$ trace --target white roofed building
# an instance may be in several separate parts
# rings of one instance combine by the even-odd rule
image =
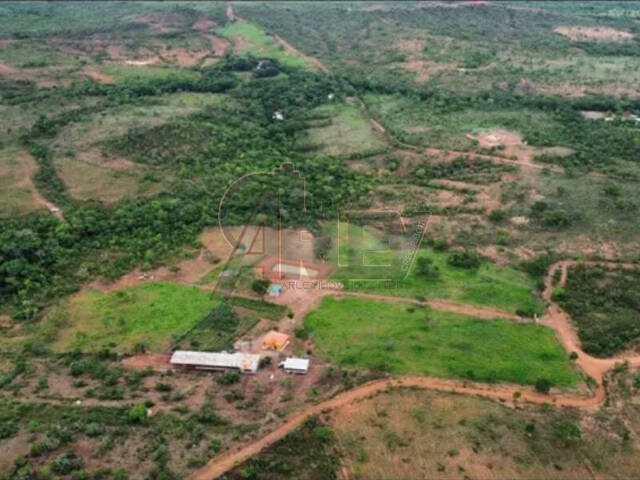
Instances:
[[[183,351],[178,350],[174,352],[170,360],[170,364],[180,366],[189,367],[201,370],[238,370],[243,373],[256,373],[260,362],[260,355],[240,352],[235,353],[217,352]]]
[[[285,361],[281,362],[279,366],[283,367],[286,372],[291,373],[295,373],[306,374],[308,371],[310,363],[310,359],[306,358],[289,357],[285,359]]]

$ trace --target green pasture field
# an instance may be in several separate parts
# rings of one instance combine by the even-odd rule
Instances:
[[[398,303],[392,303],[353,298],[338,299],[326,297],[319,308],[305,316],[305,326],[320,354],[326,359],[347,367],[377,369],[396,374],[412,374],[471,379],[486,382],[509,382],[523,384],[534,384],[538,378],[548,378],[555,386],[574,387],[579,381],[579,373],[571,367],[566,353],[556,339],[553,331],[545,327],[513,323],[503,320],[485,320]]]
[[[93,350],[112,345],[118,351],[131,351],[136,344],[143,343],[152,351],[164,351],[169,347],[173,336],[182,333],[202,318],[214,305],[210,292],[204,291],[196,287],[184,286],[161,282],[149,282],[128,289],[118,290],[106,294],[93,290],[87,290],[67,300],[59,310],[54,310],[48,320],[62,319],[63,325],[51,347],[57,351],[65,351],[74,349]]]
[[[258,25],[246,22],[235,22],[216,30],[216,33],[233,41],[241,43],[240,49],[258,57],[264,57],[271,58],[283,64],[291,67],[310,68],[310,64],[305,58],[291,54],[285,51],[283,47],[277,44],[275,40],[263,30]]]

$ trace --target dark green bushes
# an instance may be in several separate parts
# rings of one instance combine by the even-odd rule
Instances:
[[[637,286],[640,281],[640,270],[618,270],[608,271],[602,268],[594,267],[578,266],[570,269],[563,296],[557,299],[560,304],[571,316],[578,329],[578,334],[585,352],[601,357],[608,357],[623,350],[640,337],[640,291]]]

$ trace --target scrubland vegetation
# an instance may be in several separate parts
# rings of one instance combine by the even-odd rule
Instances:
[[[460,4],[401,2],[237,2],[228,16],[225,3],[5,2],[0,5],[0,447],[0,479],[182,479],[223,450],[254,439],[297,409],[377,376],[411,374],[584,392],[584,376],[548,327],[481,319],[411,305],[407,301],[445,300],[470,307],[489,307],[530,320],[543,314],[543,279],[553,261],[566,258],[635,262],[639,261],[640,120],[640,8],[636,2],[503,2]],[[365,401],[361,409],[312,417],[297,431],[226,474],[226,478],[393,478],[402,475],[493,477],[637,476],[637,373],[622,363],[606,381],[610,403],[594,414],[546,407],[511,410],[484,400],[424,392],[389,392]],[[273,172],[284,164],[294,166],[236,184],[221,208],[224,225],[239,226],[252,222],[309,230],[315,238],[310,253],[346,291],[401,297],[396,301],[326,298],[303,319],[286,306],[265,302],[251,270],[242,270],[238,296],[224,298],[211,292],[223,271],[240,267],[205,247],[202,232],[219,224],[220,201],[229,186],[244,175]],[[553,298],[573,319],[585,352],[602,358],[637,349],[640,332],[637,270],[570,267],[565,288],[556,288]],[[315,370],[301,381],[284,378],[276,363],[263,365],[256,383],[234,375],[199,376],[125,366],[130,355],[163,355],[175,348],[222,350],[281,326],[298,334],[290,350],[298,356],[311,353]],[[402,215],[402,225],[368,224],[351,216],[350,233],[335,226],[348,212],[394,211]],[[417,223],[429,220],[422,246],[416,252],[403,245]],[[180,276],[181,265],[190,260],[203,268]],[[389,267],[390,281],[382,281],[374,267]],[[256,200],[266,190],[280,195],[267,197],[256,213]],[[108,286],[127,273],[132,285]],[[164,267],[164,278],[146,281]]]

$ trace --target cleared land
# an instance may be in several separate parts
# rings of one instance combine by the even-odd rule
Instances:
[[[313,127],[306,131],[306,135],[300,142],[307,150],[313,147],[320,153],[330,155],[351,156],[355,154],[369,154],[376,153],[386,148],[386,143],[380,133],[374,129],[369,119],[358,107],[348,105],[330,105],[317,108],[309,114],[313,117],[323,118],[330,123],[325,126]]]
[[[336,299],[324,298],[320,307],[305,316],[305,325],[320,354],[345,366],[376,369],[396,374],[417,374],[495,382],[502,381],[531,385],[540,378],[547,378],[557,386],[573,386],[578,382],[579,374],[569,365],[568,357],[557,341],[552,330],[532,325],[515,324],[502,320],[483,320],[401,304],[352,298]]]
[[[54,310],[47,319],[60,330],[52,346],[57,352],[73,349],[90,350],[94,351],[112,345],[123,351],[130,351],[138,344],[146,344],[151,351],[165,351],[171,344],[172,336],[182,333],[201,319],[214,305],[210,293],[197,288],[165,283],[154,282],[142,284],[128,289],[114,291],[106,294],[93,290],[85,291],[71,298],[58,310]]]
[[[262,57],[271,58],[291,67],[307,68],[311,68],[312,64],[303,57],[295,55],[288,51],[272,37],[255,24],[242,21],[238,21],[230,24],[224,27],[216,30],[216,33],[223,37],[228,38],[234,45],[234,51],[241,53],[246,52],[258,57]]]

